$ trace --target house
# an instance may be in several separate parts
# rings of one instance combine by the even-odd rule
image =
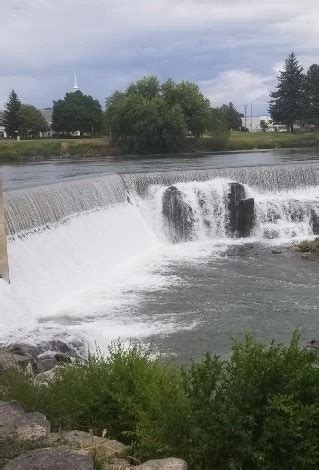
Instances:
[[[53,133],[52,128],[52,118],[53,108],[48,108],[50,107],[46,108],[40,109],[40,111],[42,115],[46,121],[49,128],[49,131],[42,133],[40,133],[40,136],[43,137],[52,137]]]

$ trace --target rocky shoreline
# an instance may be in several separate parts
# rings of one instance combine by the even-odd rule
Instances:
[[[42,413],[27,413],[18,402],[14,401],[0,402],[0,468],[7,470],[29,470],[33,468],[40,470],[92,470],[96,468],[100,470],[126,470],[130,469],[153,470],[187,470],[187,463],[177,458],[171,458],[149,461],[142,464],[129,456],[128,447],[120,442],[105,437],[96,436],[91,432],[85,432],[77,430],[56,432],[51,432],[50,423]],[[75,342],[69,344],[56,340],[35,346],[24,344],[14,344],[0,347],[0,388],[1,386],[1,373],[7,369],[23,370],[32,376],[34,381],[43,386],[56,377],[61,370],[68,365],[76,362],[85,363],[83,344]]]

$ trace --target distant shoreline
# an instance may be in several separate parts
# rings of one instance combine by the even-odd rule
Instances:
[[[16,141],[6,140],[0,140],[0,163],[31,162],[52,161],[89,160],[95,158],[114,158],[118,157],[135,158],[141,158],[149,156],[161,158],[166,157],[172,157],[185,155],[225,154],[247,152],[265,152],[276,149],[298,149],[303,148],[307,149],[319,147],[319,133],[297,133],[293,134],[285,133],[250,133],[232,132],[226,148],[201,148],[174,154],[159,154],[145,155],[141,154],[131,155],[122,154],[120,148],[112,144],[108,138],[68,139],[49,139]],[[205,145],[205,136],[199,143]]]

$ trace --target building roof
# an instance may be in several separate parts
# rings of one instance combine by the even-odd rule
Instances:
[[[52,119],[53,108],[43,108],[45,109],[40,109],[40,111],[45,119],[49,127],[50,125],[51,127]]]

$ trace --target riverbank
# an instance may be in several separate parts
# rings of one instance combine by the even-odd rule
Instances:
[[[6,163],[24,161],[39,161],[55,159],[68,159],[97,158],[121,155],[120,149],[112,144],[109,138],[103,137],[104,138],[81,139],[50,139],[19,141],[0,140],[0,162]],[[205,149],[205,152],[253,150],[284,148],[309,148],[319,146],[319,133],[252,133],[232,132],[226,147],[220,149],[215,147],[208,148],[207,143],[204,137],[199,147]]]

